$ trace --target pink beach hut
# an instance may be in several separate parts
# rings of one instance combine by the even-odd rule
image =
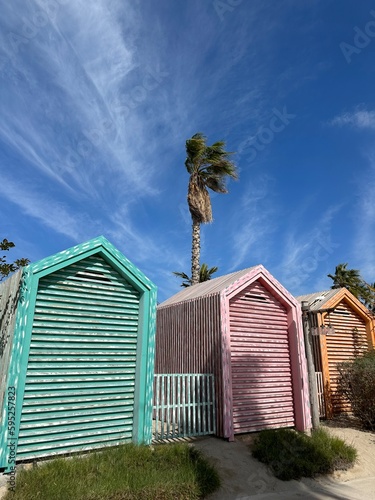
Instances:
[[[204,373],[213,374],[215,383],[215,405],[216,435],[233,440],[235,434],[257,431],[269,428],[293,427],[303,432],[311,428],[310,408],[307,373],[300,305],[296,299],[261,265],[253,267],[186,288],[158,306],[157,323],[155,373],[164,374]]]

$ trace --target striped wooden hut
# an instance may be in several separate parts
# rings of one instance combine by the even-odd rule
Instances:
[[[307,375],[300,307],[296,300],[263,266],[259,265],[186,288],[158,306],[156,346],[155,373],[200,373],[213,374],[215,378],[216,435],[233,440],[235,434],[270,428],[293,427],[303,431],[311,427]]]
[[[297,297],[299,303],[306,302],[310,312],[310,326],[315,367],[317,374],[318,391],[320,396],[320,406],[321,416],[331,417],[344,411],[350,411],[350,405],[337,395],[337,366],[339,362],[347,361],[374,347],[374,330],[375,324],[373,315],[369,311],[354,295],[345,288],[328,290]]]
[[[15,274],[1,285],[1,367],[0,406],[1,412],[0,467],[8,470],[15,458],[20,461],[102,447],[128,441],[149,443],[151,439],[151,424],[156,306],[156,287],[103,236],[32,264]]]

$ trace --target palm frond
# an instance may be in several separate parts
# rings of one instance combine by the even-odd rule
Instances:
[[[207,177],[205,180],[205,184],[206,184],[208,188],[217,193],[221,193],[225,194],[228,192],[223,178],[211,176],[212,177]]]
[[[189,280],[190,279],[186,273],[182,272],[173,272],[173,273],[175,276],[185,280]]]
[[[204,157],[206,153],[206,142],[207,138],[201,133],[198,133],[194,135],[193,134],[192,138],[186,141],[186,147],[187,159],[186,157],[185,165],[189,173],[191,174],[198,169],[202,161],[204,161]]]

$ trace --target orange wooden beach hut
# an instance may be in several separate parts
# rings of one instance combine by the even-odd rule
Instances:
[[[343,412],[350,411],[350,406],[337,393],[337,378],[338,374],[337,367],[338,363],[351,360],[362,353],[374,347],[374,332],[375,324],[374,317],[366,307],[349,291],[345,288],[340,288],[304,295],[297,297],[298,301],[307,303],[309,312],[315,368],[316,372],[321,415],[329,418]]]

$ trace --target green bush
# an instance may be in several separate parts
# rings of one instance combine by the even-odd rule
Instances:
[[[338,380],[338,393],[349,401],[352,409],[353,415],[359,419],[364,427],[371,430],[375,430],[375,350],[366,353],[350,362],[338,363],[338,369],[339,373]]]
[[[327,474],[339,469],[347,469],[353,465],[357,456],[356,450],[338,438],[330,436],[326,430],[321,428],[312,432],[311,438],[305,434],[288,429],[270,430],[261,431],[254,441],[252,452],[253,456],[270,467],[276,477],[282,480],[300,479],[302,477],[313,477],[319,474]]]

